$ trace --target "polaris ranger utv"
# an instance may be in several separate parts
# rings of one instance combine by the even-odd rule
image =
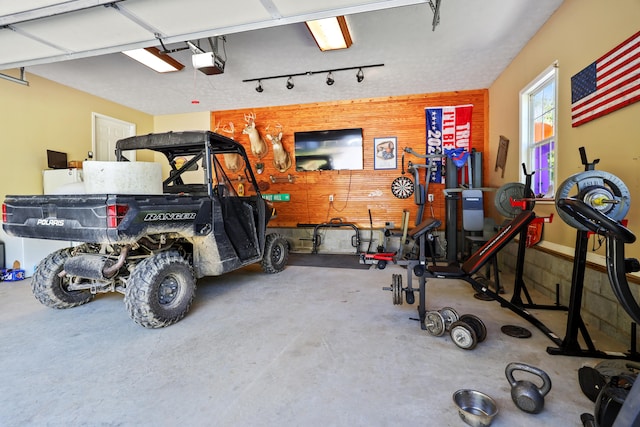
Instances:
[[[124,302],[130,316],[137,323],[148,328],[166,327],[182,319],[188,311],[195,295],[197,279],[207,276],[217,276],[259,261],[265,273],[275,273],[284,269],[288,256],[288,241],[278,234],[267,234],[267,225],[273,213],[271,204],[263,199],[243,146],[233,140],[209,131],[193,131],[143,135],[122,139],[116,143],[116,161],[126,161],[125,152],[132,150],[151,150],[156,161],[166,158],[165,169],[169,171],[158,194],[81,194],[18,196],[7,196],[3,205],[3,228],[9,235],[27,238],[37,238],[79,242],[77,246],[59,250],[46,257],[39,265],[32,279],[32,292],[43,305],[55,308],[69,308],[90,302],[97,293],[118,292],[124,294]],[[238,195],[225,172],[224,155],[240,156],[245,166],[244,171],[246,195]]]

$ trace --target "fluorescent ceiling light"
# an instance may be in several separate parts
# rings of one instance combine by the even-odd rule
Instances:
[[[344,16],[339,16],[337,17],[328,18],[312,21],[307,21],[306,24],[317,44],[322,51],[347,48],[351,46],[352,40],[347,25],[346,20]]]
[[[162,53],[155,47],[150,47],[148,48],[131,50],[121,52],[148,67],[158,72],[162,73],[179,71],[185,66],[170,56]]]

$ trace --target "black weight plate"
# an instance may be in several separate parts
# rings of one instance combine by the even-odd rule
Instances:
[[[513,218],[522,212],[522,209],[511,205],[511,199],[520,200],[526,197],[533,199],[535,196],[531,189],[527,190],[524,184],[515,182],[513,183],[508,183],[500,187],[496,192],[494,200],[494,205],[500,214],[508,218]],[[531,211],[535,205],[535,201],[529,201],[527,206]]]
[[[495,299],[492,297],[482,292],[479,292],[474,294],[474,298],[484,301],[492,301]]]
[[[607,383],[607,379],[595,369],[587,366],[579,368],[578,373],[579,382],[582,392],[593,402],[595,402],[600,392]]]
[[[478,343],[482,342],[486,339],[487,335],[487,330],[485,325],[483,321],[478,317],[472,314],[465,314],[460,316],[459,320],[464,322],[470,325],[475,331]]]
[[[488,289],[493,286],[495,288],[495,284],[490,280],[480,275],[478,275],[474,277],[476,281]],[[484,301],[491,301],[495,299],[491,296],[483,292],[476,292],[478,293],[474,294],[474,298]]]
[[[514,325],[503,325],[500,330],[505,334],[512,337],[519,338],[530,338],[532,335],[531,331],[523,327],[518,326]]]

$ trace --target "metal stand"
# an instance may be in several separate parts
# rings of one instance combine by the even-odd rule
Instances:
[[[590,357],[612,358],[614,356],[596,349],[581,316],[581,305],[584,286],[584,280],[586,265],[586,260],[588,245],[588,236],[586,231],[578,230],[577,235],[572,275],[571,293],[565,337],[560,346],[556,347],[547,347],[547,353],[554,355],[564,355]],[[587,347],[586,350],[581,349],[577,336],[580,331]],[[624,355],[619,355],[614,358],[624,357]]]
[[[526,248],[527,228],[521,231],[519,236],[518,249],[516,261],[516,269],[515,274],[514,289],[511,301],[514,305],[525,308],[555,310],[568,311],[568,307],[561,305],[559,301],[559,285],[556,289],[556,300],[555,304],[546,305],[534,303],[529,293],[523,278],[524,274],[524,260]],[[523,302],[521,294],[524,293],[527,303]]]
[[[559,300],[559,286],[556,290],[556,302],[552,305],[543,305],[534,303],[529,293],[524,280],[524,259],[526,250],[527,232],[526,228],[521,231],[519,236],[518,249],[516,261],[516,268],[513,294],[510,302],[519,307],[527,308],[568,311],[568,307],[560,305]],[[522,166],[525,177],[524,194],[523,194],[525,202],[523,209],[533,209],[535,203],[533,199],[529,200],[529,196],[533,196],[533,192],[531,189],[532,177],[536,171],[527,174],[526,166],[523,162]],[[524,293],[527,303],[523,302],[521,294]]]
[[[631,341],[631,348],[628,354],[617,352],[607,352],[596,349],[583,320],[581,316],[581,306],[584,287],[584,281],[588,248],[588,231],[578,229],[577,233],[573,264],[572,279],[565,337],[558,347],[547,347],[547,352],[552,355],[564,355],[586,357],[593,357],[609,359],[621,359],[640,360],[640,356],[635,349],[635,333]],[[584,147],[579,148],[581,159],[586,171],[594,170],[600,159],[596,159],[592,162],[588,162]],[[580,333],[588,349],[582,349],[578,340],[578,333]]]

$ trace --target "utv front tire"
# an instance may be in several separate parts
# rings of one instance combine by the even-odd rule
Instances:
[[[271,233],[266,236],[265,246],[262,264],[263,271],[270,274],[279,272],[283,270],[287,262],[289,251],[289,246],[287,240],[279,234],[275,233]]]
[[[66,248],[55,251],[42,260],[32,278],[31,286],[32,292],[36,299],[46,306],[53,308],[62,309],[70,308],[84,304],[92,300],[94,296],[89,290],[67,290],[70,279],[67,277],[59,277],[58,274],[64,269],[64,264],[71,256],[70,249]]]
[[[159,328],[171,325],[182,319],[190,309],[196,290],[196,282],[193,271],[187,261],[176,252],[163,252],[152,256],[140,262],[133,271],[128,281],[124,301],[130,316],[135,322],[146,328]]]

